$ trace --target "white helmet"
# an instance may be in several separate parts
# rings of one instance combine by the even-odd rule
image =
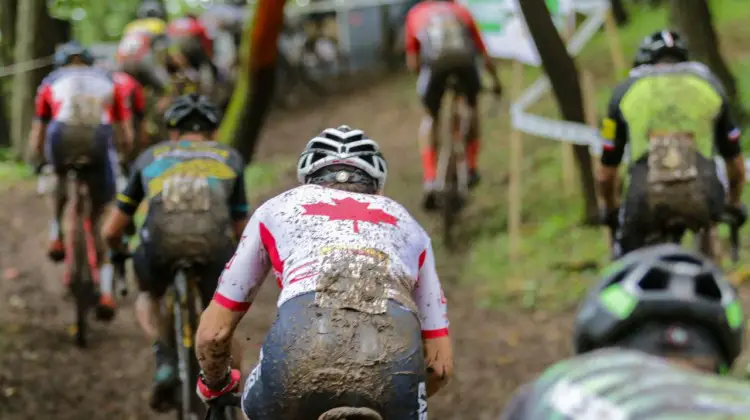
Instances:
[[[374,141],[368,138],[362,130],[353,129],[345,125],[334,128],[328,128],[308,142],[298,161],[297,172],[299,183],[307,183],[311,175],[323,168],[334,165],[343,165],[352,167],[363,171],[376,182],[378,189],[383,189],[387,176],[387,165],[380,151],[379,145]]]

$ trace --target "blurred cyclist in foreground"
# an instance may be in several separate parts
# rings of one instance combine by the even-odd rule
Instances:
[[[735,289],[707,258],[670,244],[644,248],[626,255],[611,265],[580,306],[576,319],[574,340],[576,357],[557,363],[545,371],[537,380],[522,387],[502,415],[503,420],[601,419],[614,420],[636,419],[640,420],[696,418],[750,418],[750,384],[725,377],[742,350],[745,318]]]
[[[486,68],[492,78],[495,93],[500,94],[501,86],[493,60],[488,54],[475,21],[466,7],[451,1],[429,0],[416,4],[406,16],[405,39],[407,66],[412,72],[419,72],[417,90],[425,109],[425,113],[420,129],[420,138],[425,195],[423,204],[426,210],[436,209],[435,183],[440,127],[439,115],[442,99],[451,78],[455,80],[455,89],[463,95],[472,113],[472,125],[469,144],[466,149],[466,156],[469,169],[469,187],[475,186],[480,180],[477,164],[480,134],[478,104],[478,95],[481,89],[480,75],[476,63],[477,58],[482,58]]]
[[[235,245],[247,222],[247,202],[243,174],[244,164],[236,151],[212,140],[221,118],[218,109],[203,96],[187,95],[174,100],[165,115],[170,135],[169,140],[154,145],[141,154],[133,165],[128,185],[117,198],[117,208],[108,219],[103,233],[110,248],[116,256],[122,255],[122,234],[142,201],[148,201],[148,211],[139,233],[140,244],[133,254],[133,263],[140,291],[135,305],[138,323],[154,347],[156,366],[151,406],[158,411],[166,411],[173,406],[174,387],[179,384],[174,351],[166,343],[166,334],[172,334],[171,325],[164,325],[160,315],[160,301],[173,279],[175,264],[183,259],[194,263],[201,280],[198,285],[204,308],[208,305],[224,266],[231,256]]]
[[[388,168],[377,143],[358,130],[343,126],[327,129],[309,141],[297,164],[298,180],[303,184],[267,201],[254,212],[235,254],[226,266],[211,304],[202,315],[195,342],[202,371],[197,387],[202,400],[219,404],[221,397],[238,391],[240,371],[230,369],[229,344],[235,330],[252,303],[269,271],[273,271],[281,291],[277,317],[263,343],[259,362],[246,381],[242,407],[248,418],[269,420],[316,419],[325,412],[346,406],[376,410],[384,419],[424,419],[427,414],[427,398],[443,387],[452,373],[453,363],[445,300],[437,273],[430,237],[404,207],[382,195]]]
[[[740,225],[747,219],[747,211],[740,201],[745,180],[745,164],[739,141],[740,130],[729,114],[729,104],[721,84],[705,65],[689,61],[689,53],[678,34],[664,30],[646,37],[641,45],[630,77],[615,88],[600,132],[605,143],[597,176],[601,198],[605,205],[602,219],[617,232],[614,255],[618,256],[655,241],[663,241],[658,232],[678,219],[690,231],[711,229],[710,237],[715,235],[714,224],[725,210],[734,215]],[[618,168],[623,158],[626,145],[630,146],[629,186],[622,209],[617,196]],[[726,163],[729,188],[726,193],[718,175],[713,156],[717,152]],[[714,240],[703,245],[704,252],[715,258]]]
[[[35,119],[32,125],[29,142],[33,155],[52,164],[56,177],[56,189],[53,199],[54,216],[50,228],[49,258],[56,262],[64,261],[66,254],[63,231],[62,219],[68,198],[67,172],[84,159],[85,163],[80,169],[79,176],[87,183],[92,206],[92,221],[97,232],[100,218],[116,192],[114,169],[117,161],[113,143],[114,139],[126,149],[131,147],[133,139],[131,117],[125,104],[124,92],[107,71],[93,66],[94,59],[89,51],[75,40],[60,46],[55,55],[56,69],[43,80],[37,91],[35,102]],[[108,308],[114,304],[110,296],[102,295],[100,304]],[[97,233],[98,260],[102,261],[104,247]]]

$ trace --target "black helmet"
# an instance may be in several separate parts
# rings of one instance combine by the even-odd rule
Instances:
[[[731,366],[741,352],[745,320],[741,304],[734,288],[725,278],[716,266],[705,257],[672,244],[648,247],[629,253],[606,269],[603,278],[593,289],[581,305],[576,318],[574,342],[576,353],[584,353],[595,349],[614,345],[625,338],[641,332],[641,326],[656,323],[687,325],[706,332],[722,357],[727,367]]]
[[[54,65],[57,67],[61,67],[70,63],[73,56],[78,56],[88,65],[93,65],[94,61],[95,61],[93,56],[87,48],[86,48],[77,41],[73,40],[59,46],[56,51],[54,57]]]
[[[195,132],[206,131],[213,131],[219,126],[221,119],[220,111],[207,97],[193,93],[175,98],[165,113],[164,118],[169,129],[177,129],[183,131],[191,131]]]
[[[328,168],[333,168],[333,175],[335,180],[342,183],[351,182],[361,179],[359,175],[373,181],[378,190],[383,188],[387,178],[387,165],[377,143],[360,130],[343,125],[336,128],[328,128],[308,142],[298,161],[297,171],[299,183],[307,183],[321,175]],[[335,179],[340,171],[336,168],[349,167],[354,177],[341,174],[342,178]]]
[[[152,18],[156,18],[164,20],[168,19],[167,18],[167,14],[164,8],[160,2],[151,0],[152,1],[146,0],[140,4],[137,10],[137,16],[139,19]]]
[[[681,62],[688,61],[689,57],[689,52],[684,42],[679,34],[675,32],[667,30],[663,30],[654,33],[643,40],[640,45],[633,66],[636,67],[647,64],[654,64],[664,57],[671,57]]]

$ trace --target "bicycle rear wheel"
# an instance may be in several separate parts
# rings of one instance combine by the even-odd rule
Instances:
[[[176,297],[173,307],[175,343],[180,381],[178,420],[198,420],[204,418],[206,410],[205,404],[196,395],[195,389],[200,369],[194,347],[194,338],[198,323],[198,310],[196,306],[195,282],[190,279],[185,271],[179,270],[176,275],[173,287]]]
[[[91,269],[88,259],[85,228],[84,229],[83,206],[82,197],[77,197],[72,210],[72,225],[73,229],[72,242],[72,263],[70,267],[70,281],[69,286],[75,302],[76,311],[75,334],[75,340],[77,345],[82,348],[87,347],[88,319],[89,310],[96,304],[96,296]]]

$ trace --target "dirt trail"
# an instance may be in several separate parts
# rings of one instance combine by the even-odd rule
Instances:
[[[4,208],[0,213],[0,287],[0,419],[16,420],[29,419],[159,419],[172,417],[152,415],[147,406],[147,395],[153,368],[151,349],[136,327],[130,300],[124,303],[112,325],[94,325],[91,349],[82,352],[73,346],[65,333],[65,324],[72,319],[72,303],[62,301],[61,270],[46,261],[44,255],[48,215],[45,204],[36,196],[29,182],[0,191]],[[494,419],[513,389],[547,364],[568,354],[569,317],[489,312],[477,309],[470,291],[447,285],[452,334],[456,347],[456,377],[449,387],[430,401],[430,419]],[[266,130],[259,160],[298,153],[310,136],[326,126],[348,124],[365,130],[382,144],[391,169],[387,192],[416,212],[419,219],[427,219],[417,211],[420,186],[420,169],[415,137],[421,113],[413,96],[402,90],[414,88],[397,80],[346,98],[339,98],[310,111],[272,117]],[[239,337],[246,343],[245,370],[256,360],[260,343],[275,314],[276,287],[269,281],[239,328]],[[445,280],[456,274],[460,258],[444,259],[438,264],[446,270]],[[20,274],[9,273],[6,269],[18,269]],[[294,185],[294,178],[289,176],[288,185]]]

